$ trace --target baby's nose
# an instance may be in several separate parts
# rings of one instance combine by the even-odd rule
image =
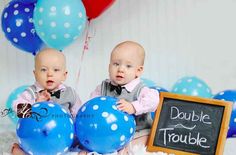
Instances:
[[[47,73],[48,76],[52,76],[53,74],[53,72],[49,70]]]
[[[124,72],[124,66],[122,64],[120,67],[119,65],[118,71],[122,72],[123,70]]]

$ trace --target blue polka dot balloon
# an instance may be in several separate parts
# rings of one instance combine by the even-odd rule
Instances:
[[[188,95],[193,96],[197,96],[201,97],[210,98],[212,97],[211,89],[209,87],[205,82],[198,78],[194,76],[188,76],[180,79],[175,83],[172,89],[173,94],[174,93]]]
[[[49,102],[38,102],[33,105],[32,108],[28,107],[29,108],[21,108],[24,109],[29,109],[22,112],[22,116],[30,116],[27,118],[20,118],[18,122],[16,131],[19,143],[23,150],[29,154],[40,155],[49,155],[64,154],[70,147],[73,141],[74,135],[74,124],[72,119],[69,113],[58,104]],[[29,113],[31,108],[31,114]]]
[[[31,53],[35,55],[44,45],[43,42],[36,33],[33,21],[33,12],[34,8],[35,8],[33,3],[29,4],[22,3],[17,1],[10,1],[6,6],[3,11],[1,20],[2,22],[2,29],[7,39],[16,47],[24,51]]]
[[[215,99],[223,100],[228,101],[229,101],[233,103],[233,105],[230,121],[229,127],[227,135],[227,137],[236,137],[236,90],[227,90],[220,92],[212,97]]]
[[[38,1],[36,0],[16,0],[16,1],[27,4],[36,3]]]
[[[90,100],[83,105],[80,109],[76,117],[76,134],[80,142],[86,149],[90,151],[94,151],[102,154],[107,153],[111,153],[121,149],[131,140],[135,132],[135,121],[133,116],[118,110],[116,106],[117,99],[112,97],[102,96],[103,97],[98,97]]]

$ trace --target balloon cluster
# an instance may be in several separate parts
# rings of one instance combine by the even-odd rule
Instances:
[[[45,152],[51,154],[63,153],[67,151],[71,145],[75,133],[81,145],[88,151],[93,151],[104,154],[105,153],[111,153],[119,150],[126,146],[129,143],[133,136],[135,131],[135,121],[133,116],[117,110],[116,105],[117,99],[112,97],[104,96],[95,98],[86,102],[79,110],[75,120],[75,125],[69,115],[60,106],[48,102],[38,103],[32,106],[32,114],[36,114],[42,118],[42,121],[37,121],[35,117],[24,119],[19,119],[17,126],[17,135],[21,146],[26,152],[36,154],[44,154]],[[184,77],[175,84],[172,91],[177,89],[180,94],[190,95],[194,96],[199,95],[206,96],[206,94],[211,97],[209,89],[205,82],[196,77]],[[236,90],[225,90],[213,96],[214,99],[225,100],[233,103],[233,108],[227,137],[236,137]],[[17,95],[24,90],[26,86],[22,86],[13,91],[9,97],[7,104],[9,107]],[[151,88],[161,92],[167,92],[167,90],[158,86],[152,86]],[[48,109],[46,114],[44,110],[44,114],[38,115],[42,110]],[[65,118],[57,117],[51,114],[56,114],[60,116],[66,116]],[[154,113],[152,113],[152,118],[154,118]],[[56,139],[57,143],[55,146],[55,140]],[[42,147],[35,147],[39,145]],[[188,91],[182,91],[186,89]]]
[[[6,37],[11,43],[14,46],[24,51],[31,53],[35,55],[40,49],[46,45],[50,47],[55,49],[62,50],[76,40],[83,32],[85,28],[87,19],[93,19],[100,15],[104,11],[115,1],[113,0],[82,0],[52,0],[48,1],[42,0],[15,0],[8,3],[5,7],[2,13],[1,21],[2,25],[2,29]]]
[[[112,97],[105,96],[103,97],[98,97],[90,100],[83,105],[78,112],[74,123],[69,113],[67,113],[58,103],[44,102],[40,102],[33,104],[31,109],[29,108],[25,111],[31,115],[23,115],[25,116],[30,116],[26,118],[20,118],[17,124],[16,131],[20,146],[29,154],[34,154],[38,155],[45,154],[63,154],[69,150],[76,134],[77,138],[84,148],[89,151],[101,153],[110,153],[115,152],[125,147],[132,138],[135,132],[135,120],[133,116],[118,110],[116,107],[116,103],[117,99]]]

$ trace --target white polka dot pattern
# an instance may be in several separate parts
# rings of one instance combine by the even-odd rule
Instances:
[[[40,104],[34,104],[34,105],[32,106],[36,108],[40,106]]]
[[[55,105],[51,103],[49,103],[48,106],[51,107],[55,107]]]
[[[111,126],[111,130],[115,131],[115,129],[116,131],[118,127],[117,124],[112,124]]]
[[[98,105],[94,105],[93,108],[94,110],[98,110],[99,106]]]
[[[102,112],[102,117],[108,117],[108,112]]]

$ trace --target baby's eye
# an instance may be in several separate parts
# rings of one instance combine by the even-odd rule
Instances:
[[[119,66],[119,63],[116,62],[112,64],[115,66]]]
[[[48,70],[45,68],[41,68],[40,71],[42,72],[46,72]]]
[[[55,73],[56,72],[60,71],[60,69],[54,69]]]
[[[132,68],[132,65],[126,65],[127,68]]]

